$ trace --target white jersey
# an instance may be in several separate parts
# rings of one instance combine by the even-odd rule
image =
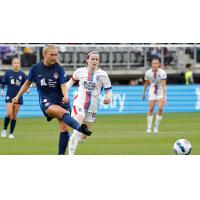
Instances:
[[[81,67],[83,68],[78,68],[73,74],[72,79],[75,81],[79,81],[78,94],[75,98],[73,104],[73,106],[79,107],[83,108],[86,112],[96,113],[97,112],[97,108],[99,96],[103,88],[104,90],[108,90],[112,89],[110,80],[106,72],[100,69],[97,70],[93,73],[89,72],[87,68],[85,67]]]
[[[151,70],[153,69],[149,69],[146,73],[145,76],[145,80],[149,80],[150,82],[149,96],[149,100],[157,100],[163,98],[163,91],[162,84],[162,80],[166,80],[167,79],[167,75],[165,71],[162,69],[160,67],[155,75],[153,71]]]

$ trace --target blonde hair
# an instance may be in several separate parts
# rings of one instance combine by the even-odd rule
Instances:
[[[53,44],[49,44],[45,45],[45,47],[43,49],[43,56],[47,53],[49,49],[56,49],[57,51],[57,47]]]

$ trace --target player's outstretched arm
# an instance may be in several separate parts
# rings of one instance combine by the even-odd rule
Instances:
[[[166,101],[166,80],[162,80],[162,84],[163,96],[163,103],[167,102]]]
[[[148,80],[145,80],[143,93],[142,98],[142,100],[145,100],[145,96],[146,92],[149,82]]]
[[[17,95],[13,98],[12,102],[13,104],[18,103],[19,98],[28,90],[32,82],[28,80],[26,80],[26,81],[21,88]]]
[[[75,82],[72,78],[66,83],[67,89],[68,90],[73,86],[76,81]]]

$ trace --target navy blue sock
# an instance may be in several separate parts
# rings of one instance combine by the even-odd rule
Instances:
[[[58,155],[65,155],[66,149],[68,145],[69,137],[69,133],[67,132],[62,132],[60,133],[59,144],[59,148]]]
[[[69,115],[71,114],[65,113],[62,118],[62,119],[65,123],[66,124],[72,128],[78,131],[80,130],[80,126],[78,122],[73,118]]]
[[[12,119],[11,121],[10,128],[10,133],[12,134],[15,128],[16,122],[17,121]]]
[[[4,120],[4,130],[7,130],[8,125],[10,121],[10,120],[11,119],[6,116]]]

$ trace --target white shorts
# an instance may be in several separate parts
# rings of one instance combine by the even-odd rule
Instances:
[[[96,113],[89,112],[85,112],[84,108],[82,107],[73,106],[72,112],[71,115],[73,117],[78,114],[82,115],[84,120],[82,120],[86,122],[90,122],[94,123],[96,119]]]
[[[163,94],[162,93],[160,94],[149,93],[148,98],[148,100],[158,100],[163,99]]]

